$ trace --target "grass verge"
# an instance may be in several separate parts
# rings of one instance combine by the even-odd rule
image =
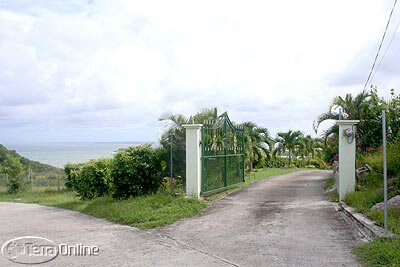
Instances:
[[[379,226],[383,227],[384,221],[383,210],[371,210],[371,207],[375,204],[381,202],[383,199],[383,194],[381,188],[365,188],[361,191],[358,191],[347,194],[345,198],[345,202],[349,205],[357,209],[361,213],[362,213],[368,217],[372,220]],[[388,230],[396,234],[400,234],[400,210],[396,209],[388,208]]]
[[[198,214],[203,210],[206,205],[204,201],[192,198],[179,197],[175,197],[169,194],[156,194],[147,196],[132,198],[125,200],[115,200],[109,197],[103,197],[90,200],[81,200],[75,196],[74,192],[64,191],[48,190],[46,191],[31,191],[14,194],[10,194],[0,193],[0,201],[30,203],[62,208],[77,211],[114,222],[128,225],[144,229],[152,228],[172,223],[180,219]]]
[[[364,266],[400,266],[400,239],[392,238],[378,238],[371,242],[358,246],[353,249],[354,253],[357,255],[358,259],[362,262]]]
[[[208,202],[208,206],[212,205],[215,201],[217,201],[228,194],[240,189],[241,188],[255,181],[265,179],[274,176],[286,174],[301,171],[309,170],[311,169],[303,168],[262,168],[260,169],[256,169],[251,173],[246,175],[245,178],[245,182],[242,184],[237,185],[239,186],[232,187],[227,190],[223,191],[222,192],[205,197],[203,198]]]
[[[339,200],[339,196],[337,192],[327,192],[326,194],[328,198],[331,202],[338,202]],[[334,179],[333,176],[330,176],[326,181],[325,179],[324,186],[324,190],[326,190],[332,187],[334,183]]]
[[[67,209],[80,212],[111,221],[144,229],[154,228],[160,226],[172,223],[180,219],[192,216],[198,214],[203,211],[206,206],[218,201],[221,197],[254,181],[277,175],[285,174],[307,169],[299,169],[293,168],[289,169],[269,168],[256,170],[253,176],[246,177],[245,183],[221,193],[207,197],[202,200],[193,198],[175,197],[167,193],[160,193],[152,195],[133,198],[125,200],[115,200],[110,197],[103,197],[90,200],[82,200],[77,197],[74,192],[63,190],[31,190],[15,194],[8,194],[4,192],[0,192],[0,202],[10,202],[31,203]]]
[[[268,178],[272,176],[280,175],[301,171],[309,170],[311,169],[301,168],[262,168],[260,169],[256,169],[252,175],[249,175],[245,177],[245,184],[249,184],[257,180]]]

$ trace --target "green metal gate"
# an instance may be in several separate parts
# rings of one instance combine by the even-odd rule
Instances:
[[[203,123],[202,134],[202,168],[201,191],[201,195],[205,195],[228,188],[229,187],[244,182],[244,130],[233,125],[227,115],[222,115],[216,119],[208,120]]]

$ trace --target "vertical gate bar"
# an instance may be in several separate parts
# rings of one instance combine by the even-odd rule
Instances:
[[[201,154],[201,185],[200,194],[206,191],[205,188],[204,183],[205,185],[205,177],[206,177],[205,173],[204,162],[205,149],[204,142],[204,130],[205,126],[203,124],[203,127],[201,129],[201,147],[202,145]]]
[[[241,132],[242,138],[242,144],[241,149],[243,150],[241,151],[242,157],[241,155],[242,159],[242,177],[241,182],[244,182],[245,172],[245,155],[244,157],[245,149],[245,145],[244,132],[244,128]]]
[[[227,143],[227,117],[224,117],[224,139],[223,137],[224,143],[224,187],[227,187],[227,147],[226,149]]]

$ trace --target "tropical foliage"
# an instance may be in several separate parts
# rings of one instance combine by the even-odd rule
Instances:
[[[291,160],[293,156],[293,152],[296,151],[300,151],[300,150],[304,145],[303,141],[302,143],[303,137],[303,133],[299,131],[296,131],[290,130],[287,132],[280,132],[278,133],[276,138],[277,146],[275,150],[275,154],[280,154],[280,155],[287,152],[287,153],[289,160],[289,166],[291,166]]]
[[[400,124],[400,98],[392,88],[391,92],[391,96],[389,100],[379,97],[376,88],[370,91],[363,91],[355,96],[348,94],[343,98],[339,96],[335,97],[328,109],[328,112],[320,114],[314,121],[313,126],[315,131],[317,131],[321,123],[328,120],[335,120],[339,119],[340,111],[343,111],[344,115],[343,119],[350,119],[361,120],[357,126],[357,147],[361,153],[372,149],[376,149],[382,144],[382,110],[386,109],[387,123],[387,138],[389,142],[399,140]],[[333,125],[322,133],[326,142],[333,143],[336,141],[338,130],[337,126]],[[326,160],[330,161],[337,151],[332,151],[332,146],[326,146],[327,152],[332,157],[326,156]]]
[[[69,164],[65,166],[65,171],[68,177],[68,187],[75,190],[79,196],[83,199],[90,199],[106,195],[109,193],[109,187],[108,183],[110,178],[110,172],[112,164],[112,160],[107,158],[102,159],[92,160],[86,163],[82,164]]]
[[[20,162],[19,158],[10,155],[6,155],[0,165],[0,173],[4,173],[8,175],[8,185],[7,183],[9,193],[15,193],[19,191],[22,187],[22,181],[20,175],[22,172],[24,168],[23,164]]]
[[[112,159],[104,159],[92,160],[85,163],[73,164],[67,164],[64,169],[67,177],[67,184],[69,188],[73,190],[83,199],[89,199],[96,198],[101,196],[110,195],[115,199],[124,199],[154,193],[161,187],[162,181],[165,176],[165,161],[166,159],[165,150],[161,148],[153,148],[150,144],[140,145],[141,146],[130,147],[118,150]]]
[[[267,128],[258,126],[256,123],[248,121],[239,125],[243,127],[245,135],[245,153],[247,166],[251,172],[255,164],[259,167],[267,162],[271,158],[272,150],[273,152],[274,140],[270,136],[269,132]]]
[[[237,124],[233,124],[244,129],[245,137],[245,160],[247,169],[251,171],[255,168],[271,167],[298,166],[303,167],[307,165],[311,165],[313,159],[320,158],[322,153],[322,145],[321,141],[310,136],[305,136],[299,131],[291,131],[279,133],[276,138],[271,137],[268,128],[261,126],[254,122],[250,121]],[[185,147],[185,132],[181,125],[185,123],[203,123],[206,121],[215,120],[219,117],[227,115],[228,113],[218,114],[216,107],[215,108],[204,109],[188,118],[183,115],[168,113],[161,116],[160,120],[167,122],[166,126],[161,136],[160,141],[161,145],[169,152],[172,148],[173,168],[174,178],[180,181],[179,177],[185,177],[184,155]],[[322,166],[321,162],[315,163],[316,166]],[[293,157],[296,157],[296,162],[292,162]],[[284,160],[287,155],[290,161]],[[303,164],[304,158],[307,162]],[[181,178],[182,183],[185,180]]]
[[[27,177],[28,175],[29,168],[33,174],[34,173],[36,174],[35,175],[50,179],[56,179],[62,171],[62,169],[57,168],[50,165],[44,164],[37,161],[34,161],[21,156],[16,151],[7,149],[6,147],[0,144],[0,164],[8,157],[18,158],[19,162],[23,165],[23,170],[20,176]]]

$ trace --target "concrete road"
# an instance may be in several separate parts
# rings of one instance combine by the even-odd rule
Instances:
[[[38,266],[359,266],[350,248],[361,242],[357,232],[335,212],[334,207],[326,199],[323,193],[322,186],[329,173],[324,171],[308,171],[277,176],[267,180],[257,182],[228,196],[209,209],[203,215],[180,221],[167,227],[146,231],[142,231],[131,227],[118,225],[82,214],[66,210],[27,204],[0,203],[0,246],[12,238],[31,235],[47,238],[58,244],[63,243],[73,246],[79,244],[86,246],[99,246],[99,256],[66,256],[60,255],[53,260]],[[12,262],[0,255],[0,266],[24,266]]]

